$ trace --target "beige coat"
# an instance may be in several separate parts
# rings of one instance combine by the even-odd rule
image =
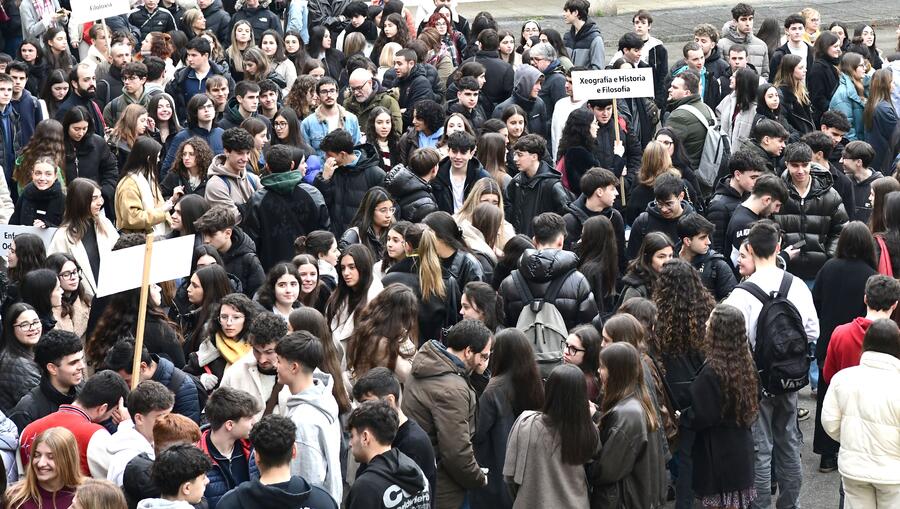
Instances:
[[[252,395],[259,403],[260,410],[256,415],[257,420],[262,417],[266,402],[269,398],[276,382],[276,376],[261,374],[258,369],[256,359],[252,350],[230,366],[225,369],[220,385],[222,387],[228,387],[245,391]],[[286,407],[287,400],[290,396],[290,390],[285,386],[278,395],[278,405],[273,409],[273,414],[281,414]]]
[[[168,218],[168,213],[163,207],[164,202],[161,192],[156,193],[156,207],[148,210],[144,205],[139,187],[136,180],[129,175],[125,175],[119,182],[116,188],[115,197],[116,226],[123,232],[149,233],[156,225],[166,222]]]
[[[64,253],[73,257],[83,273],[83,281],[88,295],[92,298],[96,294],[97,288],[96,282],[99,275],[93,273],[88,255],[82,241],[74,242],[67,235],[65,226],[61,226],[54,234],[47,250],[48,254]],[[106,254],[110,252],[118,239],[119,235],[112,223],[101,213],[95,220],[102,225],[103,232],[99,228],[95,229],[101,262]]]

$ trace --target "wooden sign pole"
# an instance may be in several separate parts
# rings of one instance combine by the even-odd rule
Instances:
[[[132,369],[131,386],[131,390],[135,389],[140,381],[141,351],[142,353],[146,318],[147,303],[149,295],[149,285],[152,251],[154,237],[153,234],[146,234],[146,240],[142,278],[138,313],[138,317]]]
[[[615,134],[615,140],[616,144],[621,143],[619,125],[619,116],[617,104],[617,99],[612,100],[614,120],[614,125],[613,129]],[[620,197],[623,208],[626,204],[625,188],[625,184],[624,177],[620,175],[619,179],[620,183]]]

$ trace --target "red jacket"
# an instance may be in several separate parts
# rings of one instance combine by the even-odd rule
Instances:
[[[872,321],[864,317],[858,317],[851,322],[841,325],[834,329],[827,350],[823,371],[824,382],[829,383],[834,374],[843,369],[859,365],[861,355],[864,336]]]
[[[23,465],[27,465],[30,457],[32,443],[38,435],[49,428],[58,427],[66,428],[74,434],[79,448],[81,470],[84,475],[91,476],[87,455],[88,447],[91,439],[97,431],[106,431],[101,425],[92,422],[88,416],[79,408],[72,405],[62,404],[57,411],[33,422],[24,428],[20,436],[20,452]]]

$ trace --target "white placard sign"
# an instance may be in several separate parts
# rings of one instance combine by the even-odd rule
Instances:
[[[122,14],[128,13],[132,10],[130,7],[131,2],[124,0],[71,0],[71,13],[69,23],[81,24],[87,22],[115,16]]]
[[[144,256],[146,245],[141,245],[106,253],[101,260],[97,296],[101,297],[141,287]],[[153,283],[177,279],[189,275],[194,245],[194,235],[159,241],[155,241],[152,248],[150,277],[148,282]]]
[[[577,71],[572,73],[572,81],[573,97],[576,101],[595,99],[616,99],[654,96],[654,86],[652,68],[637,68],[639,69]]]
[[[57,228],[41,228],[32,226],[10,225],[0,225],[0,233],[3,237],[0,237],[0,256],[7,257],[12,244],[13,239],[17,236],[26,233],[33,234],[41,238],[46,248],[49,244]]]

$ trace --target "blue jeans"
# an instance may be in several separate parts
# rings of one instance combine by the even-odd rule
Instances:
[[[797,420],[797,405],[798,393],[794,392],[760,400],[759,416],[752,426],[756,454],[755,469],[755,485],[758,498],[751,503],[751,509],[766,509],[772,506],[771,486],[770,481],[773,466],[778,482],[778,497],[775,507],[779,509],[797,509],[802,481],[801,452],[802,437]]]

